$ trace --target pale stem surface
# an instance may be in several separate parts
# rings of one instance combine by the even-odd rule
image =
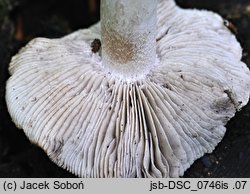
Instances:
[[[105,68],[113,74],[118,76],[122,79],[137,79],[147,74],[156,62],[156,43],[155,36],[156,38],[157,6],[157,0],[101,0],[101,24],[102,46],[102,62]]]

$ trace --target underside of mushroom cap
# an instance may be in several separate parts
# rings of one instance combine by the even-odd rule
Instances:
[[[9,69],[11,76],[7,83],[6,92],[6,100],[11,117],[18,127],[23,129],[30,140],[41,147],[54,162],[73,173],[82,177],[177,177],[183,175],[184,171],[198,158],[207,153],[211,152],[224,136],[226,122],[234,116],[235,112],[248,103],[250,88],[250,76],[249,69],[241,60],[242,50],[234,35],[224,26],[222,18],[216,14],[208,11],[184,10],[176,6],[172,0],[160,0],[158,7],[157,51],[159,62],[149,73],[139,80],[122,80],[103,68],[101,55],[92,53],[90,45],[94,38],[100,38],[100,25],[96,24],[88,29],[81,30],[60,39],[52,39],[38,38],[33,40],[16,55],[12,59]]]

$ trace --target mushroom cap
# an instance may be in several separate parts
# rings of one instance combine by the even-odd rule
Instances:
[[[101,62],[101,55],[91,52],[91,42],[96,38],[100,38],[100,25],[96,24],[88,29],[80,30],[60,39],[37,38],[33,40],[16,55],[12,59],[9,68],[11,76],[7,83],[6,92],[6,100],[11,117],[17,126],[22,129],[31,141],[41,147],[54,162],[73,173],[82,177],[177,177],[183,175],[184,171],[197,159],[206,153],[210,153],[221,140],[226,130],[225,125],[230,118],[248,102],[250,89],[250,73],[248,68],[241,60],[242,50],[234,35],[224,26],[222,17],[209,11],[185,10],[177,7],[173,1],[166,1],[160,0],[158,7],[157,49],[159,60],[158,65],[153,67],[151,71],[140,80],[125,81],[105,70]]]

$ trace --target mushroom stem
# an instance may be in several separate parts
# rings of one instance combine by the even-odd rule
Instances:
[[[149,71],[156,62],[156,33],[157,11],[157,0],[101,0],[101,25],[102,47],[102,62],[104,66],[108,71],[122,79],[127,79],[131,80],[138,79],[148,73]]]

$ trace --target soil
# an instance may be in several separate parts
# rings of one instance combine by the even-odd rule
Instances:
[[[85,28],[99,20],[99,1],[91,0],[87,1],[79,0],[69,1],[65,0],[0,0],[0,177],[75,177],[75,176],[52,163],[44,152],[35,145],[31,144],[22,131],[16,128],[11,119],[8,113],[5,102],[5,83],[9,76],[8,71],[8,65],[12,56],[31,39],[39,36],[53,38],[60,37],[80,28]],[[217,146],[213,153],[204,155],[201,159],[197,160],[186,172],[184,177],[250,177],[250,102],[227,124],[227,132],[221,143]],[[218,12],[225,18],[232,22],[237,30],[236,36],[243,48],[243,60],[250,68],[250,4],[249,0],[229,0],[225,1],[219,0],[177,0],[178,4],[182,7],[189,8],[193,8],[206,9]]]

